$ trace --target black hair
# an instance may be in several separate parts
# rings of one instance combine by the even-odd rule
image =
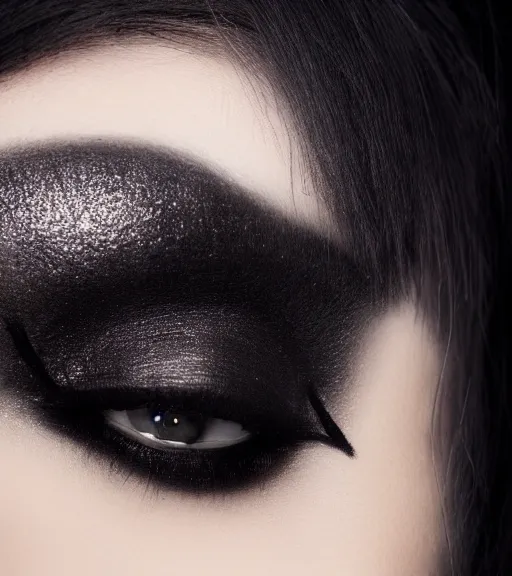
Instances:
[[[433,429],[439,447],[445,489],[447,552],[443,572],[464,576],[499,575],[511,568],[512,464],[507,442],[511,437],[512,418],[508,374],[509,321],[507,268],[510,262],[509,209],[505,192],[501,103],[497,59],[490,75],[468,41],[468,35],[447,2],[412,0],[35,0],[2,0],[0,7],[0,82],[26,67],[60,53],[129,38],[161,39],[211,50],[221,47],[269,82],[288,109],[302,141],[304,156],[328,207],[346,232],[347,247],[374,282],[376,297],[389,300],[413,295],[435,328],[449,359],[439,390],[439,405]]]

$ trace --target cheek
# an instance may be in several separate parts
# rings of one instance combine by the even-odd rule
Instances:
[[[422,576],[437,573],[443,542],[443,531],[440,489],[437,484],[431,432],[436,393],[440,372],[440,355],[436,344],[412,306],[403,306],[378,319],[365,338],[361,352],[352,372],[351,396],[338,405],[338,420],[356,450],[356,458],[352,460],[338,458],[325,449],[311,451],[305,462],[301,477],[304,481],[292,504],[301,510],[303,528],[309,524],[310,544],[334,565],[339,567],[339,573],[332,569],[332,574],[392,575],[413,574]],[[292,522],[295,529],[302,524],[297,516]]]
[[[241,498],[207,498],[199,500],[170,494],[155,494],[136,483],[111,478],[69,444],[20,421],[4,420],[0,426],[0,451],[3,461],[0,502],[2,567],[8,574],[108,574],[179,573],[223,575],[296,574],[383,576],[434,574],[441,533],[440,501],[436,484],[430,436],[430,425],[439,370],[438,356],[426,330],[414,320],[414,310],[403,308],[380,319],[366,339],[363,351],[353,371],[353,395],[339,406],[339,415],[358,454],[353,461],[326,447],[312,446],[305,449],[285,478]]]
[[[393,561],[402,563],[403,573],[424,574],[425,567],[435,559],[441,533],[441,502],[437,483],[431,433],[436,391],[440,374],[440,354],[425,325],[418,319],[412,306],[404,306],[389,313],[377,321],[365,344],[355,373],[349,426],[350,434],[358,455],[353,467],[348,466],[344,478],[347,492],[351,491],[351,497],[346,499],[345,514],[353,514],[352,530],[346,533],[356,546],[366,540],[366,545],[372,552],[372,562],[376,562],[374,573],[383,574],[378,564],[392,565]]]

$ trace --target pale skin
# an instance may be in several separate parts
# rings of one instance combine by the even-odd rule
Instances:
[[[0,403],[0,455],[3,463],[0,481],[0,570],[12,576],[74,575],[209,574],[223,576],[272,574],[389,576],[434,574],[443,539],[441,503],[431,436],[432,413],[443,360],[433,338],[411,304],[404,303],[374,321],[362,340],[352,376],[352,393],[337,405],[335,418],[355,448],[358,457],[350,459],[334,449],[315,443],[302,450],[295,464],[283,477],[247,494],[198,498],[149,489],[139,481],[110,473],[107,465],[85,456],[79,447],[35,425],[8,403]],[[305,173],[291,124],[270,91],[228,59],[179,50],[169,45],[131,43],[64,55],[11,77],[0,85],[0,149],[41,141],[91,138],[136,140],[186,152],[229,177],[291,219],[297,219],[325,234],[343,235],[329,221],[327,210]]]

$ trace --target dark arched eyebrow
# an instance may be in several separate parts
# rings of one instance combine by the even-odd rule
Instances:
[[[165,236],[167,241],[177,241],[188,233],[185,228],[210,226],[211,231],[229,230],[242,219],[244,228],[259,225],[279,231],[279,236],[297,247],[300,254],[309,254],[313,246],[332,253],[340,250],[339,239],[331,234],[329,229],[324,233],[307,222],[277,210],[258,191],[242,185],[233,178],[196,157],[189,156],[172,148],[137,141],[96,139],[75,139],[71,141],[42,141],[0,150],[0,220],[4,220],[4,233],[13,222],[30,230],[29,241],[41,241],[41,233],[48,239],[48,233],[44,231],[45,224],[53,226],[52,244],[66,241],[66,252],[71,253],[87,234],[105,236],[107,226],[110,243],[101,243],[101,253],[124,246],[139,233],[147,236],[147,242],[155,241],[154,235]],[[252,231],[263,239],[268,231]],[[242,231],[232,229],[230,233],[243,237]],[[143,234],[142,221],[151,222]],[[263,240],[258,249],[262,250],[267,245]],[[249,235],[248,240],[255,242]]]
[[[0,268],[2,272],[0,292],[5,303],[27,311],[38,306],[37,298],[55,300],[59,294],[80,293],[101,285],[101,291],[124,282],[131,286],[139,276],[152,281],[192,270],[198,275],[197,282],[211,283],[210,273],[216,270],[227,294],[239,279],[256,284],[264,291],[264,283],[286,292],[293,300],[336,302],[342,293],[352,302],[354,286],[367,285],[351,256],[330,240],[300,223],[286,218],[249,195],[247,191],[203,166],[170,150],[126,142],[85,141],[41,144],[5,151],[0,156]],[[360,290],[358,298],[366,299],[366,290]]]

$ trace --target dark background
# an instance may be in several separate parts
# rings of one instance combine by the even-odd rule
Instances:
[[[448,4],[458,16],[460,21],[467,32],[475,55],[482,65],[490,82],[491,86],[500,86],[502,93],[500,100],[500,107],[504,114],[504,122],[505,136],[509,143],[511,142],[511,116],[512,100],[511,81],[512,67],[506,54],[512,53],[512,0],[449,0]]]
[[[501,365],[497,366],[503,386],[489,387],[487,400],[489,422],[491,430],[489,452],[495,467],[489,478],[489,492],[491,496],[491,505],[487,519],[488,533],[488,543],[499,542],[497,553],[499,559],[489,572],[489,576],[512,576],[512,378],[510,365],[512,358],[512,280],[512,201],[509,154],[512,149],[512,65],[508,54],[512,54],[512,0],[450,0],[450,4],[469,36],[473,51],[497,97],[502,116],[501,142],[506,173],[501,209],[503,213],[503,236],[497,256],[499,284],[495,296],[493,315],[493,340],[489,342],[490,356],[496,351],[495,357],[504,356]],[[499,412],[492,408],[500,404],[505,407],[498,419],[492,417]],[[485,536],[481,540],[480,550],[476,551],[477,556],[486,549]]]

